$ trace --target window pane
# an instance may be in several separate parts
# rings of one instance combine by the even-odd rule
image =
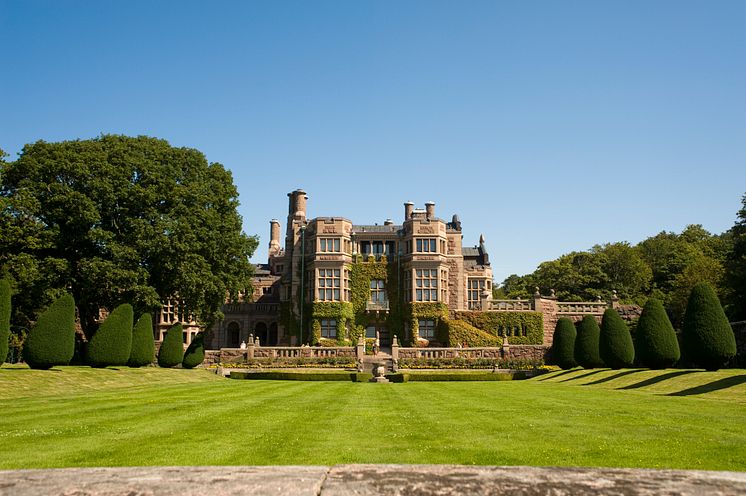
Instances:
[[[339,252],[340,250],[340,241],[339,239],[335,239],[334,242],[334,251]]]
[[[334,300],[339,300],[340,298],[340,291],[339,289],[335,289],[334,292]]]

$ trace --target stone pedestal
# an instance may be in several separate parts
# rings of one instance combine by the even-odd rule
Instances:
[[[382,363],[376,363],[373,368],[373,373],[374,377],[369,382],[384,383],[389,383],[388,379],[386,379],[385,374],[385,365]]]

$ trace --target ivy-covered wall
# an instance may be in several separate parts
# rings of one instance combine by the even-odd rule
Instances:
[[[541,312],[484,312],[465,311],[456,313],[456,318],[464,321],[481,330],[500,337],[508,337],[509,344],[517,344],[534,345],[543,344],[544,333],[543,326],[543,317]]]
[[[507,335],[510,344],[543,345],[543,318],[541,312],[491,312],[463,311],[454,313],[455,320],[450,318],[447,305],[440,302],[421,302],[403,303],[400,297],[399,266],[396,261],[389,262],[384,256],[377,262],[371,255],[365,263],[359,254],[353,263],[346,267],[350,272],[350,302],[312,302],[304,307],[305,330],[311,328],[310,336],[304,336],[303,341],[316,345],[354,345],[364,333],[366,327],[383,319],[390,335],[397,335],[402,346],[421,346],[427,343],[419,337],[419,319],[435,320],[436,326],[435,339],[430,339],[429,345],[450,346],[500,346]],[[389,307],[388,313],[365,310],[370,297],[370,280],[383,280]],[[293,316],[289,303],[281,303],[280,308],[280,319],[288,335],[299,337],[300,327],[297,318]],[[335,319],[337,323],[337,340],[321,339],[321,319]],[[409,333],[404,330],[408,325]]]
[[[362,256],[358,255],[356,262],[349,266],[350,274],[350,280],[351,302],[354,314],[354,324],[349,332],[354,343],[365,332],[365,328],[372,323],[381,319],[375,312],[366,312],[366,306],[370,296],[370,280],[383,280],[389,307],[388,314],[384,317],[390,336],[397,335],[400,339],[404,334],[404,329],[402,315],[402,306],[400,302],[399,273],[399,264],[395,261],[389,262],[384,255],[377,263],[371,255],[366,263],[362,261]]]
[[[346,329],[348,322],[352,322],[354,318],[353,305],[347,302],[314,302],[311,306],[311,323],[312,335],[311,342],[315,345],[349,345],[353,342],[347,335]],[[322,340],[321,333],[321,319],[336,319],[336,325],[337,337],[336,341],[326,338]]]
[[[413,302],[407,305],[406,317],[409,321],[409,339],[407,344],[411,346],[419,346],[419,319],[434,320],[436,328],[436,339],[437,343],[446,347],[448,340],[448,328],[449,312],[446,304],[439,302]]]

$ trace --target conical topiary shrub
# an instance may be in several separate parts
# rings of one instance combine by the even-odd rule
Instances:
[[[723,366],[736,355],[736,347],[735,336],[718,298],[713,289],[706,283],[701,283],[694,287],[689,298],[683,322],[683,344],[686,349],[688,359],[708,370],[717,370]]]
[[[577,329],[577,334],[575,342],[575,362],[584,368],[589,369],[606,366],[601,358],[599,349],[600,333],[600,328],[594,316],[586,315],[580,323]]]
[[[625,323],[614,309],[609,308],[605,311],[602,319],[599,346],[600,355],[605,364],[613,369],[618,369],[632,366],[635,352],[634,347],[629,329]]]
[[[570,369],[576,366],[576,362],[574,356],[574,352],[576,337],[576,330],[573,323],[570,319],[562,317],[558,320],[554,331],[552,349],[552,361],[563,369]]]
[[[0,282],[0,367],[4,363],[8,353],[8,345],[10,334],[11,300],[11,291],[9,282],[3,278]]]
[[[158,354],[158,366],[167,368],[174,367],[182,363],[184,351],[182,342],[183,336],[183,327],[181,323],[177,323],[168,329],[161,344]]]
[[[652,369],[660,369],[672,367],[680,358],[680,351],[677,336],[661,301],[651,298],[645,305],[637,325],[635,353],[640,363]]]
[[[101,367],[121,365],[126,365],[129,359],[132,344],[133,322],[133,310],[131,304],[122,304],[114,309],[96,331],[87,346],[87,362],[94,367]]]
[[[150,365],[154,362],[155,356],[155,348],[152,321],[152,316],[148,313],[143,313],[140,317],[134,327],[132,335],[132,346],[131,351],[127,365],[131,367],[138,367]]]
[[[48,369],[56,365],[67,365],[73,357],[75,345],[75,303],[73,297],[69,294],[65,294],[52,303],[49,308],[40,315],[36,323],[30,331],[24,343],[23,352],[24,361],[32,368],[39,369]]]
[[[199,332],[194,338],[188,347],[184,355],[182,362],[182,367],[189,369],[193,368],[199,365],[203,362],[205,356],[204,343],[204,337],[202,332]]]

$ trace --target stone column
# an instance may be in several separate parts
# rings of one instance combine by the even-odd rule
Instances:
[[[365,340],[364,335],[361,335],[358,340],[356,348],[356,357],[358,360],[362,360],[364,358],[365,354]]]
[[[399,347],[399,343],[396,335],[394,335],[393,338],[391,350],[392,359],[397,360],[398,360]]]
[[[255,343],[253,335],[249,335],[249,337],[246,350],[247,350],[247,356],[249,359],[253,359],[254,355]]]

